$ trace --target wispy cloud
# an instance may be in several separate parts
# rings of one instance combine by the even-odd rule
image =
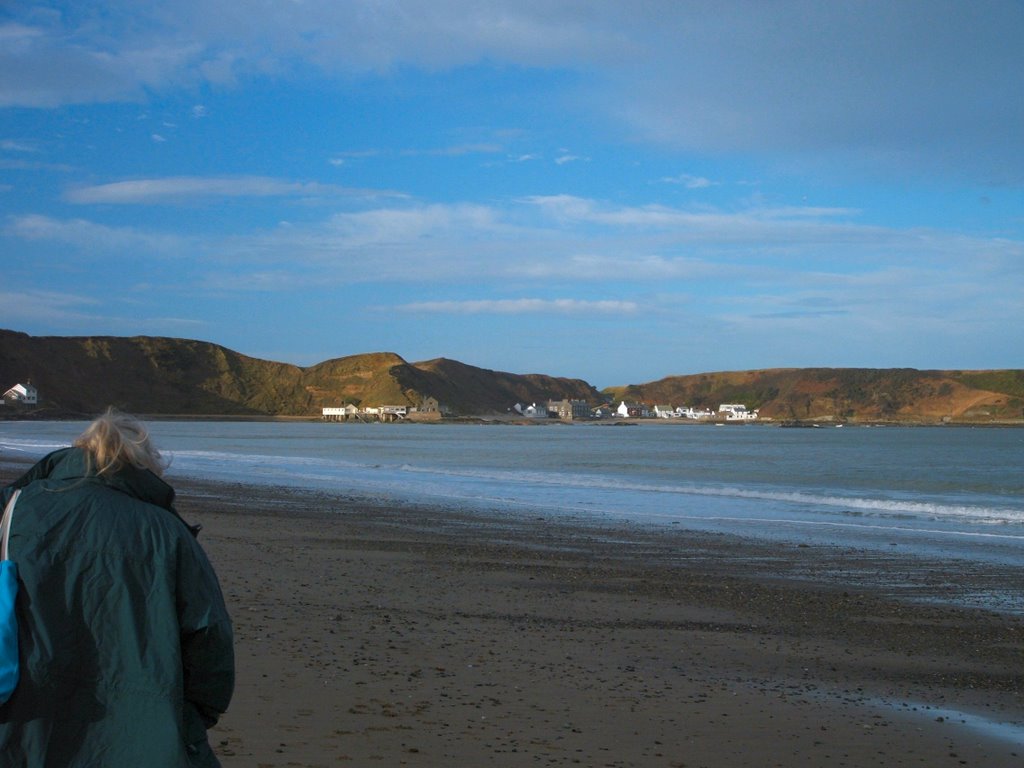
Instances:
[[[44,328],[56,328],[63,334],[74,328],[85,334],[111,333],[120,334],[195,332],[197,328],[204,326],[205,322],[192,318],[164,316],[146,316],[145,305],[127,301],[101,300],[91,296],[51,291],[23,290],[19,291],[0,291],[0,327],[23,327],[28,323]]]
[[[494,154],[502,152],[504,148],[500,144],[490,143],[472,143],[427,149],[405,149],[400,153],[407,156],[425,155],[430,156],[441,156],[454,157],[472,154]]]
[[[66,318],[80,319],[88,316],[87,309],[100,306],[101,302],[93,297],[59,292],[32,290],[22,291],[0,291],[0,312],[17,326],[17,318],[22,317],[35,319],[46,318]]]
[[[34,153],[39,151],[38,147],[33,143],[10,139],[0,140],[0,150],[7,152]]]
[[[235,177],[175,177],[131,180],[69,189],[65,194],[65,200],[78,204],[149,204],[189,202],[197,198],[288,197],[393,196],[397,194],[376,190],[355,189],[313,182],[297,182],[258,176]]]
[[[563,226],[597,225],[621,230],[646,229],[671,231],[673,239],[679,242],[694,240],[771,243],[783,241],[792,243],[813,240],[838,240],[840,236],[873,239],[893,231],[842,220],[856,215],[858,211],[846,208],[798,207],[756,207],[733,211],[707,209],[695,210],[658,204],[635,206],[616,205],[570,195],[522,197],[521,202],[535,208],[538,212]]]
[[[405,312],[443,314],[495,314],[508,315],[531,314],[612,314],[617,315],[632,314],[638,311],[639,305],[632,301],[608,300],[550,299],[523,298],[519,299],[499,299],[417,302],[398,306],[393,308]]]
[[[28,3],[0,26],[0,105],[50,107],[64,104],[139,99],[148,91],[207,82],[232,87],[252,77],[290,78],[307,67],[337,78],[392,74],[404,67],[434,73],[487,63],[568,71],[588,75],[559,94],[565,103],[587,102],[597,115],[618,119],[640,139],[695,150],[794,152],[806,156],[837,151],[856,154],[861,160],[955,165],[970,172],[1001,172],[1019,182],[1024,172],[1019,78],[1007,74],[1024,70],[1024,48],[1019,45],[1024,19],[1016,2],[988,3],[978,13],[936,12],[930,0],[908,0],[885,10],[884,25],[872,5],[790,2],[758,4],[728,0],[712,4],[652,3],[637,7],[602,4],[600,12],[586,11],[570,0],[523,4],[497,0],[380,3],[358,0],[270,4],[257,0],[237,0],[229,5],[188,2],[117,4],[104,12],[102,23],[81,13],[45,13]]]
[[[17,170],[28,170],[51,171],[59,173],[67,173],[76,170],[73,166],[67,164],[42,162],[18,158],[6,159],[0,158],[0,169]]]
[[[493,233],[506,228],[500,210],[481,204],[434,204],[402,208],[388,208],[337,214],[327,222],[329,230],[350,246],[364,246],[374,244],[407,244],[444,235],[460,239],[475,240],[481,232]]]
[[[701,176],[695,176],[683,173],[676,176],[661,178],[664,183],[681,185],[688,189],[704,189],[720,185],[720,182],[716,182]]]
[[[149,232],[130,227],[113,227],[81,219],[63,220],[41,215],[23,215],[10,217],[3,233],[20,239],[63,243],[82,251],[98,255],[116,252],[130,254],[180,254],[195,244],[183,236]]]
[[[1024,243],[1015,240],[974,236],[932,229],[887,227],[856,222],[855,210],[822,208],[785,208],[726,211],[694,211],[666,206],[617,206],[575,196],[531,197],[505,206],[476,204],[407,204],[336,213],[319,220],[284,223],[264,231],[242,230],[230,235],[185,236],[126,226],[114,227],[83,218],[65,219],[32,214],[8,218],[4,232],[19,239],[58,242],[96,253],[137,250],[158,255],[195,252],[229,261],[239,269],[265,273],[278,263],[282,272],[307,273],[321,280],[467,281],[484,279],[559,280],[584,283],[683,280],[773,281],[780,276],[819,274],[867,274],[885,267],[926,263],[958,282],[969,282],[973,275],[1003,275],[1002,281],[1021,278]],[[264,180],[220,183],[189,179],[181,184],[106,185],[79,191],[74,202],[161,202],[189,195],[298,194],[307,187]],[[969,274],[962,271],[965,262],[973,264]]]

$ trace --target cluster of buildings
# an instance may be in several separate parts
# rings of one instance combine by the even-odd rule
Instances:
[[[593,408],[584,400],[562,399],[524,405],[517,402],[509,411],[518,418],[543,420],[552,419],[564,421],[609,419],[613,418],[634,419],[681,419],[738,422],[752,421],[758,419],[758,411],[748,411],[744,404],[721,404],[717,410],[661,405],[649,406],[645,404],[621,402],[618,407],[608,403]],[[352,404],[322,408],[322,418],[326,421],[396,422],[408,419],[424,420],[445,415],[449,412],[432,397],[426,397],[419,406],[388,405],[361,407]]]
[[[322,419],[326,421],[334,421],[393,422],[403,420],[415,413],[421,416],[441,417],[446,411],[434,397],[425,397],[419,406],[390,405],[370,406],[361,408],[352,404],[348,404],[337,407],[322,407]]]
[[[593,408],[581,400],[549,401],[539,407],[536,403],[526,406],[517,403],[512,410],[524,418],[554,418],[564,420],[618,418],[637,419],[684,419],[738,422],[754,421],[758,418],[758,411],[748,411],[744,404],[721,404],[717,411],[682,406],[673,408],[669,405],[657,405],[651,406],[640,403],[627,403],[622,400],[617,408],[608,403]]]
[[[635,419],[682,419],[739,422],[757,420],[758,411],[748,411],[744,404],[721,404],[717,411],[696,408],[621,402],[617,408],[607,403],[593,408],[584,400],[549,400],[541,405],[535,403],[525,406],[517,402],[510,411],[524,419],[556,419],[564,421],[616,418]],[[360,407],[351,404],[322,408],[322,419],[328,421],[369,421],[394,422],[411,418],[426,419],[439,418],[449,412],[434,397],[425,397],[419,406],[391,405]],[[0,400],[0,406],[36,406],[40,400],[37,387],[28,382],[16,384],[4,392]]]

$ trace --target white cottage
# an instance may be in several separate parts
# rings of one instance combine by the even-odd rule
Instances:
[[[23,384],[19,383],[9,389],[3,394],[2,398],[4,402],[13,402],[25,405],[38,405],[38,391],[31,383]]]
[[[757,419],[758,415],[757,411],[749,412],[744,404],[721,404],[719,407],[719,415],[724,414],[727,421],[747,421]]]

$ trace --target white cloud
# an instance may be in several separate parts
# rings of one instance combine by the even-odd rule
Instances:
[[[590,50],[624,50],[625,39],[594,24],[602,14],[580,11],[575,5],[525,6],[518,4],[461,0],[434,3],[404,2],[382,4],[373,0],[307,0],[301,3],[268,4],[260,0],[242,0],[214,6],[200,0],[140,1],[106,7],[101,20],[74,12],[41,14],[28,7],[0,29],[5,46],[0,57],[0,105],[43,106],[140,98],[145,89],[207,81],[228,87],[251,75],[287,76],[289,68],[301,62],[332,74],[389,72],[404,64],[435,71],[490,60],[537,66],[565,63]]]
[[[625,232],[633,228],[668,232],[670,239],[678,243],[688,242],[747,243],[766,246],[781,243],[790,244],[816,242],[889,240],[897,231],[842,220],[856,215],[858,210],[845,208],[799,207],[750,208],[738,211],[693,210],[657,204],[638,206],[612,205],[591,199],[568,195],[522,197],[521,202],[534,208],[544,216],[564,227],[600,226]]]
[[[853,210],[824,208],[759,208],[737,211],[699,210],[662,206],[616,206],[586,198],[565,195],[526,198],[506,207],[466,203],[377,207],[336,213],[318,221],[286,221],[267,231],[242,231],[229,235],[172,235],[129,226],[115,227],[81,218],[61,219],[36,214],[8,217],[4,233],[25,240],[59,242],[97,253],[132,252],[178,255],[193,252],[266,271],[269,265],[280,264],[281,270],[308,271],[322,279],[367,280],[459,280],[501,279],[640,282],[647,280],[768,280],[779,274],[869,273],[885,267],[926,264],[945,271],[950,282],[969,282],[982,274],[1019,279],[1024,256],[1024,243],[921,228],[904,229],[858,223]],[[109,184],[70,191],[67,199],[77,203],[158,203],[207,197],[306,195],[338,190],[257,177],[224,179],[181,177]]]
[[[607,300],[549,299],[523,298],[521,299],[495,299],[448,301],[420,302],[402,305],[394,308],[402,311],[418,313],[464,314],[631,314],[638,311],[639,307],[634,301]]]
[[[9,218],[4,234],[25,240],[63,243],[96,255],[119,252],[142,255],[155,254],[179,254],[189,249],[190,243],[188,239],[180,236],[146,232],[131,227],[112,227],[80,219],[61,220],[41,215],[23,215]]]
[[[714,3],[582,4],[576,1],[442,0],[427,4],[413,0],[308,0],[286,3],[245,0],[216,4],[194,0],[112,3],[101,16],[78,11],[46,12],[27,4],[14,10],[0,29],[0,105],[40,107],[143,98],[147,91],[206,82],[230,86],[252,76],[287,78],[312,66],[331,76],[390,74],[405,66],[435,73],[484,62],[583,74],[562,96],[619,119],[643,139],[692,150],[854,153],[862,160],[947,165],[1019,181],[1024,177],[1024,111],[1019,72],[1024,71],[1024,11],[1018,2],[989,2],[978,6],[945,0],[872,1],[853,4],[724,0]]]
[[[191,201],[198,197],[298,197],[395,195],[384,191],[359,190],[318,183],[297,182],[259,176],[242,176],[238,177],[173,177],[125,181],[70,189],[64,195],[69,202],[81,204],[150,204]]]
[[[539,281],[561,285],[610,283],[638,285],[646,282],[681,281],[727,294],[754,285],[775,286],[782,293],[792,290],[794,282],[834,275],[870,275],[887,268],[928,264],[936,270],[926,281],[970,282],[975,280],[1007,282],[1024,261],[1024,243],[920,229],[903,230],[832,219],[850,212],[843,209],[771,209],[734,212],[692,212],[677,208],[608,206],[585,198],[564,196],[529,200],[525,206],[500,207],[468,204],[410,206],[338,213],[318,223],[294,222],[262,234],[237,235],[206,248],[237,264],[259,265],[260,273],[270,264],[305,275],[297,279],[339,282],[391,280],[405,282]],[[972,263],[971,274],[963,275],[963,263]]]
[[[721,182],[715,182],[703,177],[683,173],[673,177],[664,177],[661,181],[671,184],[678,184],[690,189],[704,189],[714,186],[718,186]]]
[[[125,334],[193,332],[206,323],[197,319],[166,316],[146,317],[145,308],[150,302],[138,302],[109,297],[97,298],[92,296],[51,291],[19,290],[15,291],[0,291],[0,326],[12,328],[38,327],[37,333],[48,333],[57,328],[61,334],[76,331],[91,335],[103,333]]]
[[[29,142],[8,139],[0,141],[0,150],[9,152],[30,153],[35,153],[39,151],[37,146]]]
[[[503,224],[500,212],[492,207],[473,204],[461,204],[449,205],[435,204],[408,208],[379,209],[352,213],[343,213],[333,216],[328,223],[328,231],[349,247],[359,247],[377,244],[411,244],[443,236],[474,241],[480,232],[492,233],[508,228]]]
[[[44,33],[42,29],[24,24],[16,23],[7,23],[5,24],[0,24],[0,43],[9,46],[13,49],[23,49],[34,40],[40,38]]]
[[[6,327],[17,327],[21,324],[16,318],[38,319],[57,318],[80,318],[88,316],[82,309],[99,306],[100,302],[94,297],[49,291],[29,290],[20,290],[16,291],[0,291],[0,312],[14,324]]]
[[[414,286],[472,286],[478,299],[469,301],[409,301],[396,308],[405,312],[458,315],[502,315],[629,316],[691,324],[696,316],[764,344],[768,327],[803,330],[821,337],[827,325],[841,344],[856,334],[884,334],[886,322],[928,326],[941,321],[981,330],[995,318],[1021,317],[1024,309],[1019,287],[1024,279],[1024,242],[931,230],[887,228],[839,220],[848,211],[813,208],[691,212],[681,208],[613,206],[586,198],[559,196],[501,207],[469,204],[408,205],[334,214],[317,222],[291,221],[264,232],[178,237],[131,227],[113,227],[81,219],[24,216],[8,218],[3,236],[65,246],[74,259],[132,256],[119,262],[127,282],[152,280],[151,256],[183,259],[180,281],[199,295],[337,291],[358,305],[358,284],[393,284],[408,292]],[[685,308],[629,295],[635,292],[686,295]],[[602,301],[588,298],[596,289],[622,298]],[[495,298],[514,290],[526,298]]]
[[[55,107],[59,105],[104,102],[142,98],[145,88],[162,87],[189,79],[188,67],[202,53],[202,46],[187,40],[178,45],[162,43],[159,39],[136,35],[141,29],[149,25],[144,21],[134,25],[115,9],[107,16],[108,28],[91,20],[79,22],[76,13],[38,13],[37,9],[27,6],[20,12],[28,17],[23,21],[0,26],[0,37],[5,43],[0,50],[0,106]],[[123,23],[127,29],[116,30]]]
[[[66,173],[76,170],[73,166],[67,164],[32,161],[23,159],[0,159],[0,169],[23,170],[34,170],[51,171],[59,173]]]
[[[913,168],[1019,181],[1024,177],[1024,157],[1018,137],[1024,132],[1021,79],[1006,73],[1024,71],[1024,49],[1017,42],[1024,33],[1024,10],[1018,3],[996,2],[973,8],[954,2],[909,1],[900,3],[810,4],[804,2],[683,4],[663,8],[660,28],[648,27],[652,17],[641,18],[629,31],[643,37],[649,45],[623,67],[606,70],[618,96],[617,112],[642,138],[693,151],[780,152],[807,160],[834,157],[849,165]]]
[[[471,154],[492,154],[501,152],[503,149],[501,145],[490,143],[471,143],[431,149],[414,149],[404,150],[401,154],[408,156],[424,155],[431,156],[446,156],[453,157]]]

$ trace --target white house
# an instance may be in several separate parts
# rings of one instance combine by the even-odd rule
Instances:
[[[695,419],[706,419],[715,416],[714,412],[708,409],[699,409],[691,407],[682,407],[682,406],[677,409],[677,415],[682,418]]]
[[[719,415],[725,414],[727,421],[747,421],[757,419],[758,415],[757,411],[749,412],[744,404],[721,404],[719,407]]]
[[[546,407],[538,407],[536,403],[524,407],[519,402],[512,408],[525,418],[547,418],[548,414],[548,411]]]
[[[678,418],[679,416],[678,412],[669,405],[654,405],[654,413],[655,417],[664,419],[673,418]]]
[[[9,389],[3,394],[2,398],[5,403],[9,401],[25,405],[38,405],[38,391],[31,383],[23,384],[19,383]]]
[[[627,404],[622,400],[620,404],[616,410],[616,414],[623,418],[646,418],[650,416],[650,411],[646,405],[638,403]]]
[[[349,404],[339,407],[324,407],[322,410],[322,417],[326,420],[332,420],[336,421],[357,418],[360,412],[357,406]]]

